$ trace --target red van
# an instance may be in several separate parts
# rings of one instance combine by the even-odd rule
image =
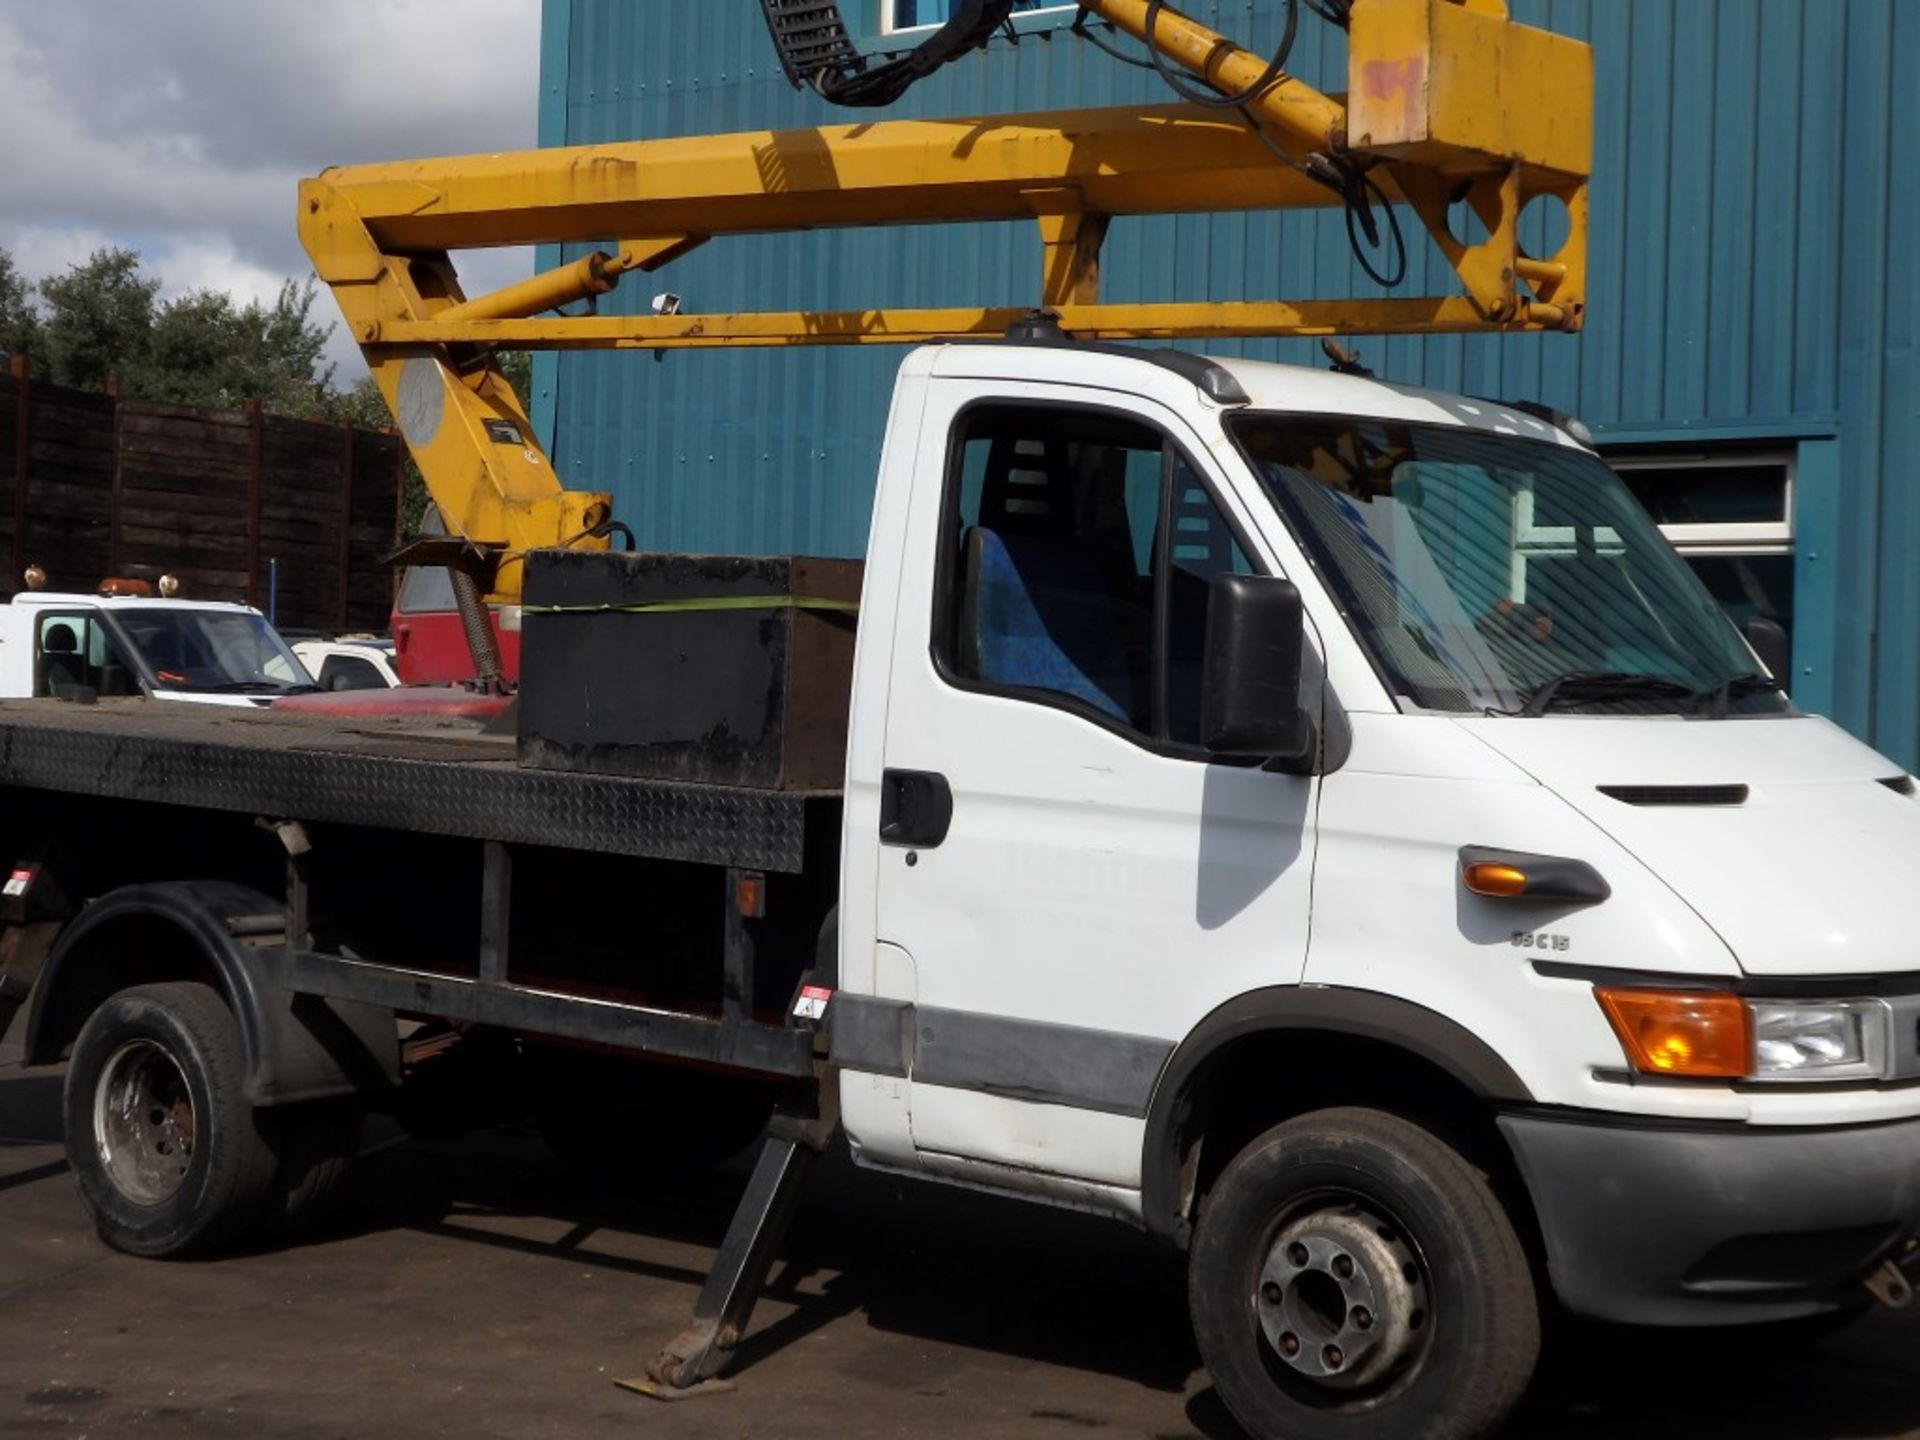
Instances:
[[[443,566],[417,566],[406,569],[391,618],[395,666],[403,686],[457,683],[475,678],[475,670],[455,602],[449,574]],[[520,650],[520,608],[516,605],[489,606],[504,678],[517,682]],[[421,534],[436,535],[446,533],[436,511],[429,507],[422,519]]]

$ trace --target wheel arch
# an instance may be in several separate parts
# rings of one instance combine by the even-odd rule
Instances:
[[[273,1106],[379,1090],[399,1083],[399,1054],[393,1012],[381,1007],[296,994],[279,984],[275,962],[283,937],[257,925],[238,927],[229,922],[279,915],[280,902],[231,881],[138,884],[111,892],[89,905],[60,933],[31,997],[24,1039],[26,1064],[52,1064],[66,1057],[88,1018],[111,994],[140,984],[185,980],[207,984],[222,996],[236,1018],[246,1059],[246,1099],[255,1106]],[[242,927],[256,943],[251,945],[234,932]]]
[[[1232,1109],[1273,1124],[1321,1104],[1377,1101],[1393,1090],[1431,1086],[1423,1101],[1431,1108],[1465,1100],[1484,1113],[1484,1134],[1507,1151],[1490,1121],[1495,1106],[1531,1103],[1532,1095],[1506,1061],[1480,1038],[1440,1013],[1393,996],[1339,987],[1276,986],[1244,994],[1212,1011],[1175,1050],[1160,1074],[1146,1117],[1142,1162],[1142,1219],[1149,1233],[1184,1249],[1189,1237],[1193,1207],[1210,1167],[1215,1173],[1229,1156],[1206,1156],[1203,1147],[1223,1112],[1222,1086],[1254,1075],[1297,1084],[1292,1091],[1237,1100]],[[1360,1077],[1326,1079],[1325,1066],[1334,1056],[1359,1060]]]

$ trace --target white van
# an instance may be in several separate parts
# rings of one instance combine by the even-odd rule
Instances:
[[[50,697],[76,699],[144,695],[157,700],[232,706],[264,706],[281,696],[312,691],[316,686],[299,659],[258,610],[239,604],[156,598],[148,594],[90,594],[26,591],[0,607],[0,698]]]

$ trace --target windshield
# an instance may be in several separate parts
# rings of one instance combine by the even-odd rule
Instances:
[[[1779,712],[1787,707],[1714,600],[1674,552],[1613,472],[1593,455],[1564,446],[1454,427],[1244,412],[1229,421],[1235,439],[1330,587],[1356,633],[1398,693],[1425,709],[1536,715],[1561,708],[1633,713]]]
[[[178,605],[119,609],[114,616],[160,689],[199,692],[278,693],[314,688],[310,675],[274,629],[259,615],[238,611],[208,611]]]

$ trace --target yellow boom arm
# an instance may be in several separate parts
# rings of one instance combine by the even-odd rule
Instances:
[[[591,532],[609,517],[606,494],[564,491],[491,356],[496,348],[627,348],[911,342],[1002,333],[1024,310],[964,309],[609,316],[548,313],[611,289],[628,270],[655,270],[713,237],[840,227],[996,220],[1036,222],[1042,247],[1034,300],[1057,311],[1068,334],[1114,339],[1490,330],[1577,330],[1583,314],[1592,72],[1585,45],[1510,22],[1500,0],[1354,0],[1349,35],[1349,95],[1331,97],[1283,75],[1237,113],[1185,105],[821,127],[335,168],[300,186],[300,233],[320,278],[330,285],[449,527],[487,558],[480,575],[494,599],[518,598],[518,555],[537,546],[605,544]],[[1099,299],[1100,248],[1112,216],[1281,209],[1348,204],[1360,184],[1377,200],[1411,207],[1459,279],[1459,293],[1411,298],[1106,304]],[[1257,81],[1267,62],[1166,7],[1147,36],[1147,0],[1081,0],[1082,6],[1217,88],[1232,92]],[[470,301],[461,294],[446,253],[457,248],[602,240],[606,247],[556,270]],[[1565,205],[1568,236],[1555,256],[1526,257],[1516,239],[1521,209],[1543,195]],[[1449,207],[1463,199],[1478,217],[1485,237],[1466,244],[1448,230]]]

